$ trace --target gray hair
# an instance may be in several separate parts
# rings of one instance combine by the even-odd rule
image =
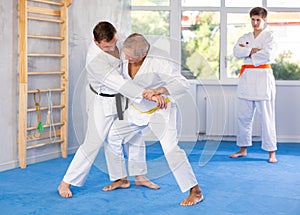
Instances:
[[[132,33],[134,34],[129,35],[124,42],[123,47],[123,48],[130,49],[134,51],[134,55],[138,57],[140,57],[147,54],[148,51],[150,47],[150,45],[143,35],[136,33]]]

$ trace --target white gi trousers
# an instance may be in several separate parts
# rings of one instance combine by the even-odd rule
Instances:
[[[261,120],[262,134],[262,149],[269,151],[273,151],[277,150],[276,130],[275,125],[275,104],[274,93],[269,100],[262,100],[256,101],[238,98],[237,126],[237,145],[240,147],[245,147],[252,146],[252,128],[255,111],[259,114],[260,122]]]
[[[93,163],[102,145],[107,143],[106,141],[107,135],[111,126],[117,117],[115,110],[115,97],[104,97],[94,94],[87,86],[86,93],[86,103],[87,101],[86,107],[88,116],[87,129],[84,141],[80,146],[77,151],[63,179],[63,181],[74,186],[82,186],[86,179]],[[144,154],[140,154],[139,161],[146,166],[145,153]],[[145,167],[143,166],[142,170],[136,169],[136,173],[141,175],[145,173]],[[131,149],[132,153],[135,154],[134,149]]]
[[[186,154],[178,145],[176,122],[176,116],[177,110],[176,105],[170,104],[168,106],[169,110],[160,110],[169,113],[167,114],[161,114],[160,118],[164,118],[162,126],[161,122],[150,122],[145,125],[136,125],[125,120],[123,121],[116,120],[112,126],[108,136],[108,143],[109,150],[105,150],[107,161],[107,165],[110,176],[115,180],[127,176],[125,163],[123,154],[122,153],[122,143],[126,143],[127,141],[135,147],[132,148],[140,148],[140,151],[144,151],[145,147],[138,144],[135,140],[140,138],[142,130],[148,126],[149,126],[155,135],[160,141],[163,151],[169,166],[182,192],[186,192],[193,187],[198,184],[195,176]]]

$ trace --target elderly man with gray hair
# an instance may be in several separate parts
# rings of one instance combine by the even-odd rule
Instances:
[[[145,89],[156,89],[155,93],[164,96],[166,103],[165,108],[159,109],[154,102],[144,99],[144,102],[136,103],[131,99],[129,107],[125,114],[123,121],[116,120],[109,131],[108,138],[108,148],[105,150],[109,175],[116,180],[127,176],[126,168],[121,144],[129,142],[134,147],[144,150],[145,146],[134,141],[146,127],[149,127],[160,141],[165,157],[172,172],[182,192],[190,191],[190,195],[179,204],[185,206],[195,205],[203,200],[203,195],[188,159],[185,151],[178,146],[176,121],[177,111],[176,100],[185,94],[189,86],[188,82],[181,74],[172,61],[167,53],[160,49],[151,46],[145,38],[140,34],[134,33],[125,40],[123,46],[123,50],[126,60],[123,65],[123,76]],[[154,92],[146,90],[143,94],[144,97],[150,99]],[[114,183],[103,188],[105,190],[110,190],[110,188]],[[130,161],[130,152],[128,159]]]

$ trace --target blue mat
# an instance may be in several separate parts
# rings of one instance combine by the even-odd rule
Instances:
[[[300,214],[300,144],[292,143],[279,143],[277,155],[279,162],[275,164],[268,163],[268,153],[260,149],[260,142],[255,142],[253,146],[248,149],[248,156],[244,158],[231,159],[227,157],[238,149],[233,142],[209,142],[201,141],[196,143],[184,142],[179,143],[187,152],[200,186],[206,199],[199,204],[191,207],[183,207],[178,205],[189,193],[181,193],[173,176],[170,172],[165,160],[159,143],[152,143],[147,147],[148,177],[161,186],[160,190],[152,190],[142,187],[133,186],[133,178],[130,178],[132,185],[129,189],[121,189],[109,192],[103,192],[102,187],[110,183],[106,170],[102,150],[97,158],[96,165],[92,168],[84,187],[72,187],[73,198],[69,199],[59,198],[57,191],[57,187],[65,172],[73,156],[70,156],[66,159],[61,158],[30,165],[25,169],[18,168],[0,173],[0,213],[7,215],[40,214],[82,214],[86,213],[93,214],[172,214],[190,214],[209,214],[216,215],[243,214],[256,215],[281,214],[296,215]]]

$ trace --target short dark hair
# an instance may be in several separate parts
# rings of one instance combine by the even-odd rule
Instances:
[[[116,33],[117,32],[115,27],[110,23],[105,21],[101,21],[94,27],[93,31],[94,39],[99,43],[104,40],[107,42],[111,41],[114,37]]]
[[[268,14],[267,10],[265,8],[261,7],[254,7],[256,8],[252,8],[249,13],[250,17],[257,15],[263,18],[266,18]]]

